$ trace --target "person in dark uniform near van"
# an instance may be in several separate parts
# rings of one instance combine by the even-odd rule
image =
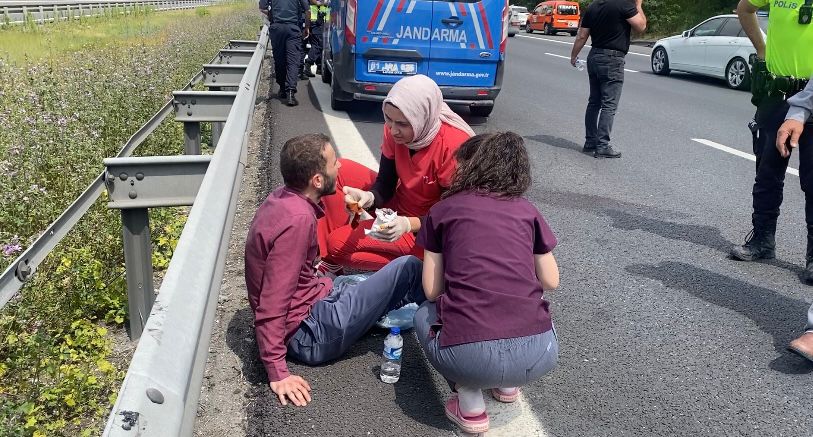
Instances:
[[[259,0],[259,10],[267,15],[271,23],[269,30],[274,59],[276,80],[280,87],[279,97],[285,99],[286,106],[295,106],[299,104],[295,96],[297,89],[297,77],[299,72],[303,38],[307,38],[310,30],[310,12],[308,7],[307,0]],[[305,21],[304,32],[302,28],[303,16]]]
[[[590,86],[590,93],[585,116],[586,138],[583,151],[587,153],[592,152],[595,158],[620,158],[621,154],[610,145],[610,136],[616,110],[620,99],[624,78],[625,57],[630,45],[631,30],[641,33],[646,29],[647,20],[642,8],[642,0],[597,0],[589,5],[583,17],[571,54],[571,63],[575,68],[578,55],[586,43],[588,38],[592,38],[592,47],[587,58],[587,68]]]
[[[323,45],[323,33],[324,25],[329,22],[330,10],[328,6],[329,0],[310,0],[311,31],[309,40],[311,47],[309,53],[305,71],[310,77],[314,77],[311,73],[311,66],[316,65],[316,74],[321,76],[321,65]]]
[[[803,90],[813,74],[813,26],[811,20],[813,13],[813,0],[778,2],[766,0],[740,0],[737,10],[742,27],[756,49],[756,58],[752,71],[752,101],[757,107],[755,118],[757,131],[754,146],[757,164],[755,181],[752,193],[753,202],[752,229],[743,245],[734,247],[731,252],[732,259],[745,261],[775,258],[775,233],[783,196],[784,181],[790,155],[789,149],[782,144],[777,144],[778,133],[791,107],[788,101]],[[798,140],[799,158],[799,177],[802,190],[805,194],[805,212],[807,228],[806,268],[802,276],[807,283],[813,282],[813,132],[807,128]],[[758,9],[770,3],[767,43],[763,40],[756,14]]]

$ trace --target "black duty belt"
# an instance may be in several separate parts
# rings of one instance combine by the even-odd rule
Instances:
[[[600,54],[604,54],[612,56],[625,57],[626,53],[622,51],[612,49],[598,48],[593,47],[590,52],[593,53]]]
[[[769,92],[772,94],[780,94],[789,97],[803,90],[809,81],[809,79],[800,79],[791,77],[779,76],[774,76],[769,78]]]

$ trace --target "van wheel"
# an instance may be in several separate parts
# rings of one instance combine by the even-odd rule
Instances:
[[[332,74],[327,67],[327,51],[323,50],[321,62],[321,69],[322,73],[321,78],[322,82],[326,84],[331,84]]]
[[[575,37],[577,35],[577,31],[571,31],[570,34],[571,36]]]
[[[546,23],[544,27],[544,32],[542,32],[546,35],[553,35],[554,33],[553,29],[550,23]]]
[[[471,106],[470,111],[471,115],[479,117],[486,117],[490,116],[491,112],[493,111],[494,107],[493,105],[489,106]]]
[[[526,27],[526,31],[528,34],[532,34],[534,30],[529,23],[528,25],[527,23]]]
[[[339,87],[336,81],[334,76],[331,81],[331,95],[330,100],[331,108],[336,111],[342,111],[346,110],[349,102],[339,99],[345,95],[346,95]]]

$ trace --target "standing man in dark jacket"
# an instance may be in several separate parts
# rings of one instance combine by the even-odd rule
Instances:
[[[610,143],[610,135],[624,80],[625,57],[629,49],[631,30],[641,33],[646,29],[647,20],[642,8],[642,0],[597,0],[591,3],[584,14],[571,54],[571,64],[576,66],[578,55],[586,43],[588,38],[592,38],[592,47],[587,58],[587,65],[590,87],[590,94],[585,116],[586,139],[583,152],[592,152],[595,158],[620,158],[621,154],[613,149]]]
[[[285,99],[287,106],[297,106],[298,102],[295,97],[297,86],[297,80],[302,52],[302,45],[303,39],[308,37],[310,30],[310,13],[307,0],[259,0],[259,10],[267,15],[271,23],[269,30],[274,59],[276,80],[280,87],[279,97]],[[302,26],[303,16],[305,25],[303,34]]]

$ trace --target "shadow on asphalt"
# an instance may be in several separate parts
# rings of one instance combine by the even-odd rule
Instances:
[[[805,374],[813,372],[813,364],[797,356],[786,349],[789,342],[799,335],[809,306],[806,302],[786,297],[770,289],[754,285],[685,263],[668,261],[655,265],[637,264],[628,266],[624,269],[630,273],[658,281],[668,288],[681,290],[710,303],[733,310],[749,318],[763,331],[772,336],[774,349],[781,355],[770,363],[769,367],[776,371],[787,374]]]
[[[554,147],[563,149],[577,151],[581,153],[583,146],[570,140],[569,140],[554,136],[542,134],[538,134],[540,135],[526,136],[524,137],[525,139]]]

